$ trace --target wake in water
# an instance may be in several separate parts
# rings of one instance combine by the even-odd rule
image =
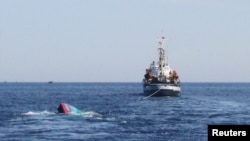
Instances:
[[[22,113],[22,115],[31,116],[35,116],[42,115],[40,116],[53,115],[60,115],[75,116],[82,116],[86,118],[97,118],[101,119],[103,116],[100,114],[96,112],[92,111],[88,111],[77,114],[76,113],[70,114],[64,114],[56,112],[54,112],[45,110],[43,111],[31,111],[24,113]]]
[[[90,118],[96,117],[97,118],[102,118],[102,115],[93,111],[86,111],[88,112],[84,112],[80,115],[84,115],[82,116]]]
[[[57,113],[55,112],[50,112],[46,110],[39,112],[30,111],[26,113],[22,113],[22,115],[53,115]]]

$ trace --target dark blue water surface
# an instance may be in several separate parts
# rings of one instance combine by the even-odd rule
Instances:
[[[250,83],[182,83],[182,89],[181,96],[177,97],[151,97],[143,99],[141,83],[55,83],[51,84],[45,83],[0,83],[0,140],[4,140],[32,141],[36,140],[41,141],[68,141],[79,140],[96,141],[100,140],[115,141],[150,141],[154,140],[171,141],[207,141],[207,124],[250,124]],[[83,115],[72,115],[56,114],[56,108],[62,102],[68,103],[83,111]]]

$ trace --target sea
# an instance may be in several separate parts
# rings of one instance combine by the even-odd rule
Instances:
[[[70,83],[56,82],[52,83],[40,82],[33,83],[21,82],[0,82],[0,140],[3,141],[206,141],[208,137],[208,125],[216,124],[219,125],[229,124],[234,125],[250,125],[250,83],[181,83],[181,92],[179,97],[146,97],[142,91],[142,84],[137,82],[129,83],[118,83],[112,82],[92,83]],[[57,113],[57,108],[62,101],[80,109],[83,113],[79,115],[75,114],[69,115]]]

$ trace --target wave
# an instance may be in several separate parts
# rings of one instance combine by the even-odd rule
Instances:
[[[55,112],[51,112],[46,110],[42,111],[31,111],[24,113],[21,114],[23,115],[52,115],[57,114]]]
[[[101,118],[102,116],[102,115],[96,112],[92,111],[86,111],[88,112],[84,112],[81,114],[85,117],[92,118],[94,117],[97,118]]]

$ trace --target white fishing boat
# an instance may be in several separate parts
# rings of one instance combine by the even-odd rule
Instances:
[[[150,96],[179,96],[181,91],[180,82],[179,76],[178,76],[177,72],[173,69],[172,69],[168,63],[165,58],[165,51],[163,47],[163,44],[165,39],[166,38],[162,37],[159,42],[160,47],[159,48],[159,58],[158,62],[153,61],[148,69],[146,69],[146,74],[144,75],[143,84],[143,90],[145,95]]]

